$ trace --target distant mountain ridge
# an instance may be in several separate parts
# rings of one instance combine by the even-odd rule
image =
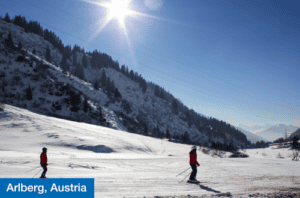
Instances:
[[[242,132],[246,135],[248,140],[252,142],[250,143],[256,143],[257,141],[261,142],[259,141],[263,141],[267,142],[267,140],[257,135],[243,129],[238,127],[235,128],[239,130]]]
[[[281,124],[277,124],[261,132],[255,134],[269,141],[273,141],[279,138],[284,138],[285,134],[286,131],[287,133],[287,137],[289,137],[291,133],[292,133],[298,130],[300,128],[297,126]]]
[[[239,123],[238,127],[245,130],[250,132],[252,133],[256,133],[261,132],[273,126],[268,124],[264,125],[253,125],[251,126],[240,124]]]

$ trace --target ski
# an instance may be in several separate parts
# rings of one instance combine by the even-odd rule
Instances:
[[[197,184],[201,182],[196,180],[192,181],[188,180],[187,183]]]

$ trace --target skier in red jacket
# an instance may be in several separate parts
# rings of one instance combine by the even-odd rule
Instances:
[[[45,177],[47,170],[47,164],[48,166],[47,161],[47,156],[46,151],[47,153],[47,148],[43,147],[45,148],[42,149],[43,151],[40,156],[40,163],[44,171],[43,172],[40,178],[47,178]]]
[[[189,154],[190,154],[190,165],[193,171],[192,172],[188,181],[189,182],[199,182],[196,179],[197,170],[197,166],[196,165],[200,166],[200,165],[197,161],[197,157],[196,150],[197,146],[192,146],[192,149]]]

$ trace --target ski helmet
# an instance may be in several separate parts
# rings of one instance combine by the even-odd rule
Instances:
[[[46,152],[47,150],[48,149],[44,147],[42,150],[44,151],[42,152]]]
[[[190,148],[193,150],[197,148],[198,147],[195,145]]]

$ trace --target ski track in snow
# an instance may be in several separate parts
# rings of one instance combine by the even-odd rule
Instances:
[[[247,150],[248,158],[225,158],[213,157],[197,151],[199,164],[197,178],[202,183],[198,184],[179,183],[191,171],[189,170],[176,178],[178,174],[189,167],[189,145],[177,144],[162,140],[88,124],[68,121],[41,115],[7,105],[5,112],[0,113],[0,177],[5,178],[32,178],[41,168],[39,164],[39,157],[42,147],[47,146],[48,150],[48,161],[49,165],[47,174],[48,178],[95,178],[95,197],[105,197],[109,198],[169,196],[183,197],[189,195],[193,196],[216,195],[229,192],[234,195],[240,194],[240,198],[250,194],[260,193],[264,194],[284,191],[300,192],[300,176],[299,161],[291,161],[291,151],[287,149],[276,149],[272,148]],[[279,152],[285,158],[281,159],[275,158]],[[35,177],[39,177],[39,173]]]

